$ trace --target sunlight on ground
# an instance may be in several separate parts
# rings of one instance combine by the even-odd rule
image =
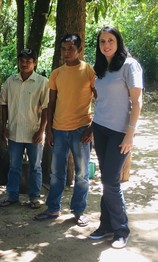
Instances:
[[[128,262],[126,261],[131,262],[152,262],[151,260],[146,258],[143,256],[132,252],[125,249],[116,250],[112,248],[102,251],[100,257],[98,261],[101,262],[106,262],[104,261],[111,262],[115,261]]]
[[[39,256],[38,252],[31,251],[36,248],[44,248],[50,245],[50,243],[46,242],[42,243],[41,243],[33,245],[28,246],[29,249],[33,249],[30,251],[31,250],[23,252],[21,247],[17,247],[11,250],[3,251],[0,250],[0,261],[7,262],[14,262],[12,261],[21,262],[21,261],[26,262],[33,261],[37,256],[38,254]],[[40,254],[42,254],[42,251],[40,251]]]
[[[148,231],[150,234],[152,230],[157,230],[158,228],[158,221],[153,219],[152,221],[147,220],[143,221],[142,219],[140,220],[135,221],[132,223],[135,229],[139,229],[144,231]],[[157,238],[158,236],[156,235],[155,237]],[[152,238],[153,240],[153,237]]]
[[[2,223],[1,232],[2,232],[0,242],[1,246],[0,255],[0,261],[7,262],[20,262],[47,261],[58,262],[76,261],[81,261],[86,262],[84,252],[90,251],[87,255],[87,261],[98,262],[111,262],[115,261],[128,262],[156,262],[157,253],[158,233],[157,235],[158,225],[158,163],[157,159],[158,153],[158,120],[142,119],[139,120],[140,124],[135,139],[135,144],[132,154],[132,162],[129,180],[120,184],[124,192],[131,234],[126,248],[118,250],[111,248],[111,241],[92,241],[88,239],[89,234],[95,230],[99,226],[100,206],[99,202],[102,191],[98,162],[93,148],[91,154],[91,161],[95,163],[97,168],[94,179],[90,179],[90,200],[87,207],[86,214],[89,221],[88,227],[82,228],[77,226],[69,209],[70,199],[73,191],[73,187],[66,190],[62,200],[63,207],[61,216],[54,221],[45,222],[39,226],[32,223],[32,217],[34,213],[30,211],[30,216],[23,212],[18,221],[14,209],[11,217],[9,215],[9,209],[3,209],[1,223]],[[44,204],[46,198],[45,193],[41,195],[41,203]],[[5,192],[5,186],[0,187],[1,198]],[[28,240],[29,227],[32,229]],[[73,256],[69,258],[69,249]],[[15,239],[15,232],[19,236]],[[56,258],[52,257],[54,251]],[[24,198],[24,196],[20,196],[20,200]],[[37,244],[37,238],[41,242]],[[81,254],[78,256],[75,254]]]
[[[21,252],[21,254],[19,257],[19,253],[15,252],[12,248],[12,250],[2,251],[0,251],[0,261],[7,262],[12,262],[14,261],[19,262],[23,261],[24,262],[33,261],[33,259],[35,259],[37,255],[38,254],[32,251]]]

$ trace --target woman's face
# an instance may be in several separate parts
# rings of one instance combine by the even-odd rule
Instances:
[[[99,38],[99,45],[101,53],[105,56],[108,61],[109,63],[115,54],[117,50],[117,41],[116,37],[112,34],[107,32],[101,32],[101,34]]]

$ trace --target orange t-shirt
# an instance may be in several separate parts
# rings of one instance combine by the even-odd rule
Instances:
[[[49,81],[49,88],[53,90],[57,90],[57,95],[56,106],[53,121],[53,128],[60,130],[74,130],[83,126],[89,125],[91,121],[91,111],[92,89],[94,86],[95,75],[94,71],[91,66],[83,61],[79,65],[73,66],[67,66],[66,64],[54,70],[51,74]]]

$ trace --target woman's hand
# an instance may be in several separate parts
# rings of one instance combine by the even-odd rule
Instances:
[[[122,142],[119,146],[121,148],[120,153],[122,154],[126,154],[133,148],[133,144],[134,134],[132,134],[128,132],[127,133],[124,138]]]

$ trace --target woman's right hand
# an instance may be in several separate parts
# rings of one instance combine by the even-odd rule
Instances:
[[[132,133],[128,133],[128,131],[124,138],[122,142],[119,146],[121,148],[120,153],[123,154],[127,154],[133,147],[133,142],[134,134]]]

